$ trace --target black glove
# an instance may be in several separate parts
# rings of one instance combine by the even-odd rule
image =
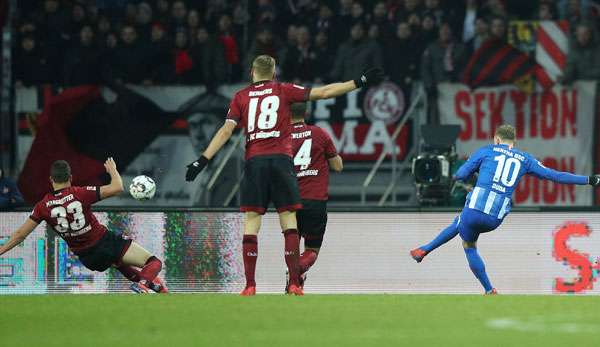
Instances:
[[[370,68],[364,71],[360,77],[353,80],[357,88],[361,88],[367,86],[371,86],[379,84],[383,80],[384,76],[383,69],[378,67]]]
[[[207,165],[209,161],[209,159],[202,155],[200,158],[193,162],[188,165],[187,166],[186,177],[186,181],[190,182],[195,180],[195,179],[198,175]]]
[[[600,186],[600,175],[591,175],[593,176],[589,176],[588,180],[588,184],[595,187]]]

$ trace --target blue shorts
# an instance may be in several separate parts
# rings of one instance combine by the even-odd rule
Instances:
[[[463,210],[458,218],[457,225],[460,236],[464,241],[471,242],[476,242],[480,234],[489,232],[494,230],[501,225],[503,219],[499,219],[491,215],[486,214],[480,211],[468,208],[463,209]]]

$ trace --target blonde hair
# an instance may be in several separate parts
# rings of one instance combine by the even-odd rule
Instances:
[[[503,140],[514,142],[516,138],[516,133],[515,128],[511,125],[505,124],[500,126],[496,129],[495,136]]]
[[[268,55],[259,55],[253,60],[252,67],[256,76],[271,79],[274,74],[275,70],[275,65],[276,63],[274,58]]]

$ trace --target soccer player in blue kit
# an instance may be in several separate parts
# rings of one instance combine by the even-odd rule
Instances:
[[[496,289],[491,284],[486,272],[484,263],[477,250],[476,243],[480,234],[492,231],[499,227],[511,209],[512,201],[511,197],[521,178],[526,174],[531,174],[541,179],[545,179],[564,184],[591,185],[595,187],[600,185],[600,176],[583,176],[554,170],[544,166],[530,154],[514,148],[515,140],[515,128],[510,125],[502,125],[497,128],[494,138],[494,144],[484,146],[474,153],[459,169],[454,176],[455,180],[466,181],[474,172],[479,171],[477,182],[473,190],[467,195],[465,205],[460,215],[445,229],[429,243],[411,251],[412,258],[419,263],[431,252],[459,234],[463,241],[463,246],[470,268],[485,290],[485,294],[497,294]]]

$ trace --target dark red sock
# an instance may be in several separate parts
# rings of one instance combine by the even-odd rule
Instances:
[[[146,263],[140,272],[139,276],[141,280],[147,281],[149,285],[156,277],[162,268],[162,262],[156,257],[153,256],[148,259]]]
[[[256,266],[258,249],[257,242],[257,235],[243,235],[243,257],[245,273],[246,281],[246,286],[256,286],[255,277],[255,270]]]
[[[288,269],[290,284],[299,285],[299,277],[300,273],[299,268],[299,235],[297,229],[288,229],[283,232],[284,236],[285,244],[285,259]]]
[[[302,274],[308,271],[314,264],[317,259],[318,255],[318,253],[311,249],[307,249],[302,254],[299,259],[300,274]]]
[[[122,274],[125,277],[129,280],[133,282],[137,282],[141,279],[140,276],[140,271],[134,267],[132,266],[122,265],[117,268]]]

